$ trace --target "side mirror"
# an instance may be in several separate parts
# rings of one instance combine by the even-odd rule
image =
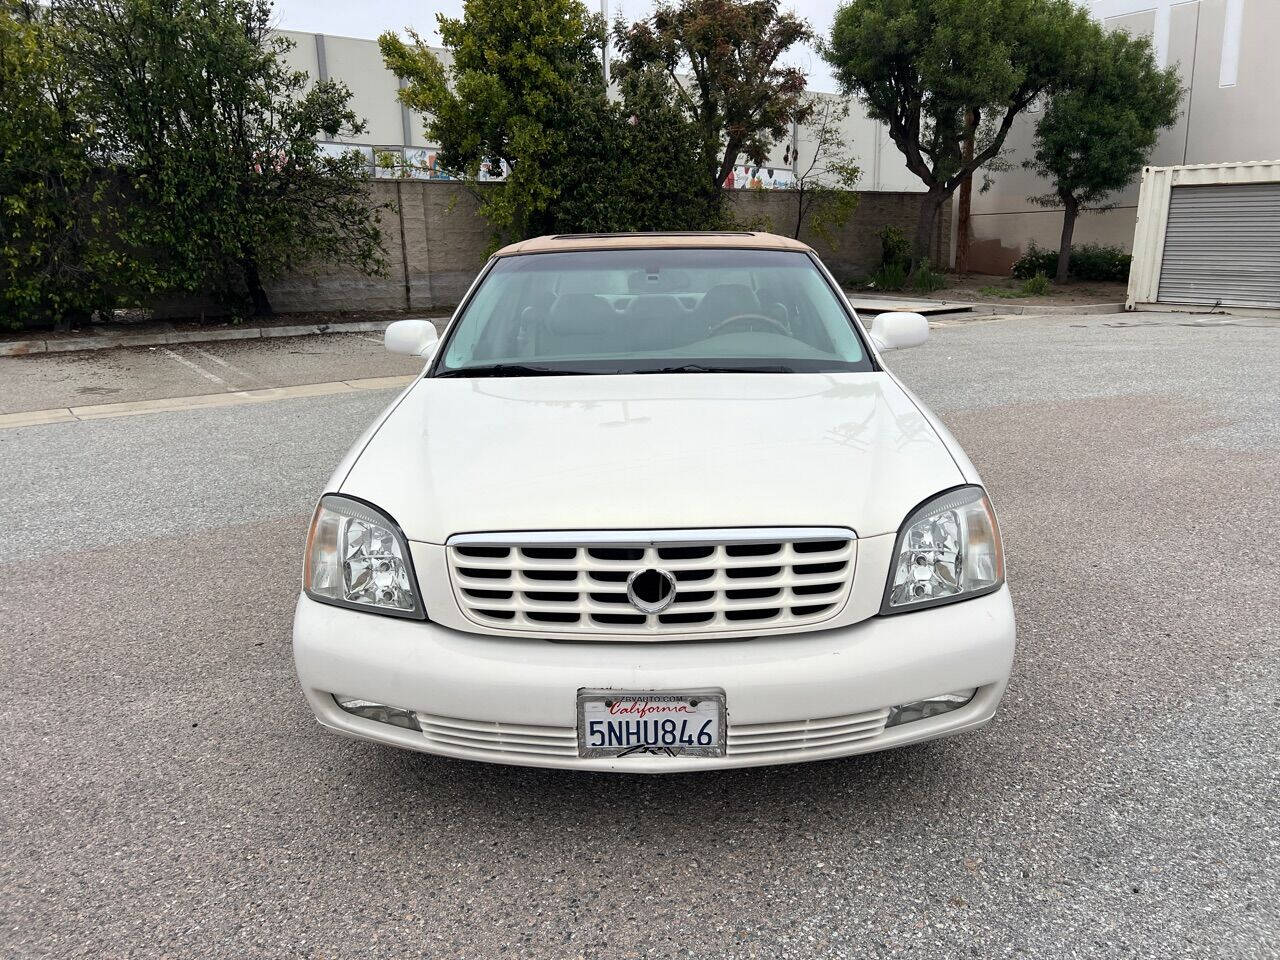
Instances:
[[[392,322],[385,330],[384,339],[385,348],[390,352],[425,358],[429,358],[434,352],[439,340],[435,326],[427,319],[409,319]]]
[[[917,346],[926,342],[928,338],[928,323],[925,317],[920,314],[907,312],[887,312],[878,315],[871,320],[869,335],[880,352]]]

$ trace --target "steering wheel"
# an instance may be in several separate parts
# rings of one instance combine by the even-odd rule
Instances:
[[[714,336],[729,332],[726,328],[741,327],[748,331],[756,330],[755,321],[761,321],[777,332],[785,336],[791,336],[790,330],[783,323],[772,317],[766,315],[754,313],[743,313],[728,317],[718,323],[711,326],[708,332],[709,336]]]

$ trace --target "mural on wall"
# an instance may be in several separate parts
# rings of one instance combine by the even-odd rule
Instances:
[[[370,173],[378,179],[454,180],[458,179],[445,170],[439,160],[438,147],[377,147],[361,145],[321,142],[319,146],[322,153],[334,157],[354,152],[360,155]],[[505,179],[505,166],[495,166],[485,162],[476,178],[483,182]]]
[[[795,187],[795,178],[791,169],[779,167],[769,167],[748,164],[735,166],[726,177],[723,186],[728,189],[791,189]]]
[[[372,167],[374,160],[374,148],[360,145],[322,142],[318,144],[321,153],[334,157],[341,157],[352,152],[360,154],[367,166]]]
[[[331,156],[341,156],[351,152],[359,153],[373,177],[381,179],[457,180],[439,162],[439,147],[377,147],[353,144],[323,142],[318,145],[322,152]],[[751,164],[736,165],[725,178],[724,187],[728,189],[794,189],[796,184],[793,171],[786,167],[773,167]],[[481,182],[505,180],[506,170],[505,165],[495,166],[487,162],[482,165],[477,178]]]

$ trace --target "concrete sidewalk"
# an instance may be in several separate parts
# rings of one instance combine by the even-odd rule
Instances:
[[[1124,302],[1111,302],[1063,305],[1027,304],[1004,299],[999,302],[959,300],[954,299],[940,300],[887,293],[881,294],[845,293],[854,309],[868,314],[892,311],[908,311],[930,316],[955,313],[971,313],[985,315],[1106,315],[1125,312]]]
[[[101,332],[85,335],[66,335],[52,334],[37,338],[0,339],[0,357],[110,349],[124,347],[164,346],[177,344],[306,336],[320,334],[382,332],[394,319],[357,321],[336,321],[329,323],[282,324],[266,324],[254,326],[221,326],[180,329],[172,323],[153,323],[101,328]],[[446,321],[448,317],[431,317],[438,327]]]

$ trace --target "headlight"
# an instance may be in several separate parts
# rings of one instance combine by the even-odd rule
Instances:
[[[998,589],[1004,582],[1003,552],[997,522],[989,500],[981,486],[966,486],[949,491],[927,501],[908,516],[899,532],[880,614],[891,614],[975,597]]]
[[[304,587],[308,596],[322,602],[396,616],[425,619],[407,544],[394,521],[370,505],[348,497],[330,494],[322,497],[312,521],[305,554]]]

